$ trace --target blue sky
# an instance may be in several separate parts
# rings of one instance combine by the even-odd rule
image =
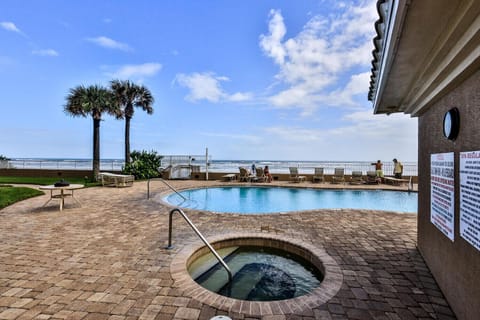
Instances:
[[[0,4],[0,155],[12,157],[92,158],[92,118],[71,118],[62,111],[69,89],[81,85],[108,85],[112,79],[128,79],[149,88],[155,99],[153,116],[137,108],[131,124],[131,150],[154,150],[161,154],[204,154],[206,146],[214,159],[293,160],[390,160],[395,157],[405,161],[417,161],[417,120],[401,114],[387,116],[373,115],[371,103],[366,99],[369,86],[375,22],[378,18],[374,1],[291,0],[196,1],[98,0],[66,1],[61,0],[25,1],[2,0]],[[124,150],[124,123],[106,115],[101,124],[101,158],[122,158]]]

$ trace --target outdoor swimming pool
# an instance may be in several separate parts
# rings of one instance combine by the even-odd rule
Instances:
[[[184,198],[175,193],[167,195],[163,200],[175,206],[192,209],[226,213],[257,214],[323,209],[359,209],[380,210],[413,213],[417,213],[417,193],[411,192],[376,190],[334,190],[303,188],[266,187],[212,187],[187,190],[179,192]]]

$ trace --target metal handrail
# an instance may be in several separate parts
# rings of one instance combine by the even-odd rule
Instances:
[[[174,212],[179,212],[182,216],[195,232],[208,248],[222,266],[224,267],[228,274],[229,284],[232,280],[232,273],[229,267],[210,244],[184,212],[179,208],[175,208],[170,211],[169,218],[169,231],[168,244],[167,249],[173,249],[172,242],[172,217]]]
[[[186,197],[181,194],[174,188],[162,178],[154,178],[152,179],[148,179],[147,184],[147,199],[150,199],[150,181],[153,180],[158,180],[162,182],[173,191],[178,195],[185,200],[189,200]]]

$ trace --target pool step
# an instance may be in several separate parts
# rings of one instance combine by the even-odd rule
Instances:
[[[198,283],[212,291],[227,296],[231,296],[232,292],[237,299],[264,301],[272,300],[279,300],[293,298],[296,290],[294,280],[285,272],[272,265],[247,259],[236,251],[234,251],[224,259],[229,266],[233,275],[232,283],[228,283],[228,279],[223,268],[218,262],[212,267],[195,279]]]
[[[199,273],[198,277],[191,277],[197,282],[203,286],[208,288],[212,291],[217,292],[219,291],[228,284],[228,276],[224,268],[220,264],[213,256],[209,254],[212,260],[212,263],[209,268],[202,268],[206,269],[203,273]],[[223,259],[230,269],[232,273],[232,278],[235,278],[235,275],[244,267],[247,262],[241,260],[235,259],[237,256],[237,251],[239,247],[232,247],[232,249],[229,253],[222,257]]]
[[[211,269],[218,265],[220,266],[217,259],[213,256],[214,255],[210,253],[201,257],[195,261],[189,266],[188,270],[192,278],[195,280],[201,276],[206,273]],[[225,260],[229,256],[239,248],[237,247],[229,247],[225,248],[216,250],[220,257]]]

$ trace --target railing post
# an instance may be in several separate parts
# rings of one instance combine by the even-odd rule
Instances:
[[[168,244],[166,248],[167,249],[173,249],[172,240],[172,220],[173,214],[175,211],[175,209],[174,209],[170,211],[169,216],[169,229],[168,240]]]
[[[150,199],[150,180],[152,179],[148,179],[147,184],[147,200]]]

